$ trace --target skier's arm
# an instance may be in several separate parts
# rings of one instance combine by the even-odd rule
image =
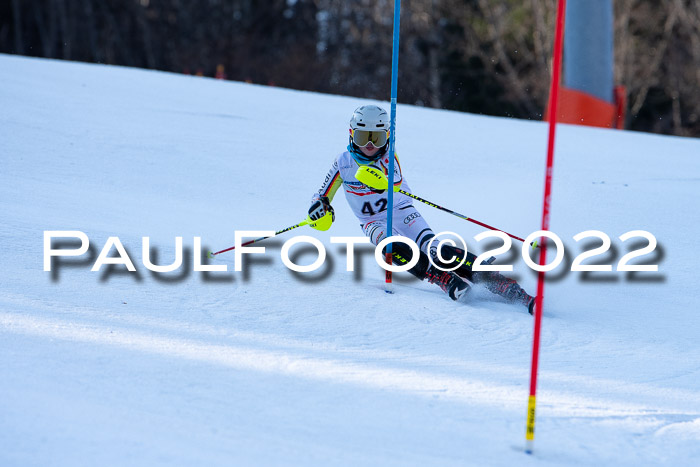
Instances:
[[[326,197],[331,202],[340,186],[342,185],[343,181],[341,177],[337,160],[336,159],[328,172],[320,188],[312,197],[312,202],[319,200],[322,197]]]
[[[338,189],[342,185],[343,181],[340,175],[337,159],[331,167],[326,176],[323,183],[320,188],[312,197],[312,203],[308,211],[309,216],[312,220],[316,220],[322,217],[328,212],[330,212],[334,221],[334,210],[330,204]]]

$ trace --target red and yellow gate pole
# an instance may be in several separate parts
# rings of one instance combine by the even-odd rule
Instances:
[[[566,0],[558,0],[553,58],[553,69],[550,96],[548,145],[544,195],[541,230],[549,231],[549,224],[551,201],[551,187],[553,167],[557,108],[560,78],[564,21],[564,14],[566,6]],[[530,392],[528,400],[528,406],[526,430],[526,446],[525,451],[530,454],[533,452],[534,444],[536,404],[536,394],[539,354],[540,342],[540,334],[544,292],[544,272],[539,270],[535,312],[533,345],[531,367]],[[542,237],[539,264],[542,266],[546,264],[547,248],[547,242]]]

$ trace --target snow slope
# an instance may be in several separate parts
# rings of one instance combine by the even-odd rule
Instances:
[[[454,304],[435,287],[402,276],[393,296],[383,293],[383,276],[368,249],[362,249],[356,273],[345,271],[345,251],[329,237],[363,235],[341,194],[334,201],[338,221],[326,234],[302,228],[266,242],[267,255],[248,259],[246,272],[234,272],[234,255],[222,254],[212,264],[227,265],[229,273],[193,272],[193,237],[214,251],[233,245],[235,230],[277,230],[300,222],[334,155],[345,148],[349,115],[363,100],[148,71],[0,55],[0,252],[0,465],[696,465],[700,456],[700,327],[695,236],[700,230],[700,140],[566,126],[558,127],[551,227],[564,241],[568,257],[546,289],[534,456],[523,453],[533,319],[521,308],[500,302],[482,289],[468,304]],[[522,237],[539,229],[547,128],[544,123],[493,118],[399,105],[396,140],[405,174],[415,194]],[[617,237],[639,228],[655,234],[660,246],[639,262],[660,264],[658,273],[567,273],[572,259],[584,249],[571,237],[590,228],[611,236],[614,251],[600,257],[613,266],[631,247]],[[329,258],[322,271],[294,275],[280,261],[281,245],[296,234],[312,235],[325,242]],[[92,251],[81,258],[64,258],[52,272],[43,272],[43,233],[47,230],[80,230],[88,235]],[[176,235],[185,238],[185,266],[170,274],[150,273],[141,262],[141,238],[148,235],[162,265],[174,261]],[[485,248],[472,239],[482,228],[422,205],[417,207],[434,229],[460,232],[477,252]],[[134,274],[119,266],[89,271],[109,236],[120,238],[138,270]],[[533,294],[537,277],[519,257],[519,244],[503,257],[516,265],[513,275]],[[302,264],[312,263],[314,254],[295,249]]]

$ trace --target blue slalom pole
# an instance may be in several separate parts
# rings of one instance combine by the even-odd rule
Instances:
[[[394,0],[393,38],[392,55],[391,107],[390,124],[389,155],[388,194],[387,225],[387,236],[393,236],[393,198],[395,146],[395,128],[397,95],[398,67],[400,24],[400,12],[401,0]],[[386,270],[386,284],[385,291],[388,293],[393,293],[392,286],[392,273]],[[386,259],[388,264],[392,264],[392,244],[388,243],[386,250]]]

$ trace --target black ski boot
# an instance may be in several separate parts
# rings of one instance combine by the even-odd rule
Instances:
[[[437,284],[443,291],[447,293],[452,300],[457,301],[470,290],[470,284],[459,276],[453,272],[447,271],[442,271],[431,265],[426,272],[426,277],[430,283]]]

